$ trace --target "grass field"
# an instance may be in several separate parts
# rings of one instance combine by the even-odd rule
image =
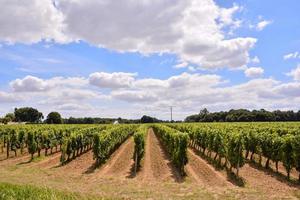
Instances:
[[[62,199],[69,200],[77,200],[82,199],[87,200],[102,199],[85,195],[81,195],[77,193],[65,192],[59,191],[54,189],[50,189],[46,187],[39,187],[28,185],[20,185],[5,183],[0,183],[0,199],[3,200],[24,200],[28,199],[35,200],[42,200],[47,199],[58,200]]]

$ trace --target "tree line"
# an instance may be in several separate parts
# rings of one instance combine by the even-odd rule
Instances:
[[[228,111],[212,112],[210,112],[205,108],[201,110],[199,114],[192,115],[185,118],[185,122],[255,122],[278,121],[300,121],[300,109],[298,112],[290,111],[282,111],[278,110],[272,111],[268,111],[263,109],[257,110],[252,110],[252,111],[245,109],[232,109]]]
[[[2,123],[6,124],[10,122],[15,122],[19,123],[23,122],[30,123],[36,123],[59,124],[111,124],[115,122],[117,122],[121,124],[144,123],[152,123],[169,122],[167,121],[163,121],[150,116],[145,115],[140,119],[134,119],[112,118],[87,117],[79,118],[72,117],[66,118],[62,118],[62,116],[57,112],[50,112],[47,116],[45,120],[44,119],[44,115],[36,109],[31,107],[26,107],[22,108],[15,108],[14,112],[6,114],[3,118],[0,118],[0,123]]]

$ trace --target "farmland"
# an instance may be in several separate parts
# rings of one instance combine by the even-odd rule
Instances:
[[[50,195],[40,197],[46,199],[171,199],[300,199],[299,171],[300,167],[300,123],[293,122],[283,123],[193,123],[159,124],[99,125],[6,125],[0,126],[0,189],[0,199],[13,198],[17,194],[33,193]]]

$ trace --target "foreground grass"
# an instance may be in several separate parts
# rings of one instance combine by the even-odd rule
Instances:
[[[55,190],[47,188],[41,188],[33,186],[27,185],[17,185],[6,183],[0,183],[0,200],[29,200],[27,199],[34,200],[77,200],[81,199],[88,200],[95,200],[96,198],[92,197],[84,196],[76,193],[62,192]],[[98,198],[97,199],[101,199],[102,198]]]

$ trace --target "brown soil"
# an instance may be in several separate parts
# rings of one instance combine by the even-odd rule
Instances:
[[[108,161],[104,166],[100,168],[98,175],[102,177],[104,176],[107,177],[114,177],[123,178],[130,177],[131,175],[132,167],[134,163],[133,159],[134,147],[134,142],[132,137],[126,141],[113,153]]]
[[[264,194],[269,196],[266,196],[267,199],[271,199],[276,197],[279,198],[279,197],[284,198],[287,192],[292,193],[298,191],[296,190],[300,190],[300,186],[289,182],[284,178],[269,172],[269,171],[257,168],[255,165],[246,163],[241,169],[240,172],[240,176],[244,179],[246,183],[246,187],[260,191]]]
[[[20,155],[20,156],[7,159],[5,159],[1,161],[0,162],[0,166],[3,165],[10,165],[17,164],[29,161],[31,159],[31,155],[28,154],[28,153],[24,153],[26,154]]]
[[[282,162],[279,162],[278,165],[278,172],[285,176],[287,176],[287,174]],[[296,179],[298,179],[299,175],[299,171],[298,173],[295,168],[293,168],[290,173],[290,177]],[[275,162],[274,162],[270,160],[270,166],[269,164],[270,169],[274,171],[275,173],[276,171],[276,166]],[[255,154],[254,155],[254,159],[256,163],[259,163],[259,155]],[[263,167],[265,166],[267,159],[264,157],[262,157],[262,163]],[[249,158],[250,160],[250,155]]]
[[[198,183],[199,183],[204,186],[215,187],[228,187],[233,186],[230,182],[226,181],[226,179],[221,173],[217,171],[210,165],[207,162],[197,155],[196,155],[194,151],[190,149],[188,149],[188,159],[189,161],[186,167],[187,174]]]
[[[52,154],[47,156],[46,158],[39,162],[33,163],[33,164],[28,166],[28,167],[37,166],[41,168],[50,168],[56,166],[58,166],[60,163],[61,152],[56,152]]]
[[[65,165],[61,166],[59,162],[59,156],[58,159],[55,164],[55,162],[50,162],[48,166],[52,169],[54,169],[59,173],[63,173],[67,172],[67,173],[81,176],[82,175],[88,173],[91,168],[93,168],[95,162],[93,159],[93,153],[91,149],[90,151],[86,152],[67,163]]]
[[[164,150],[160,142],[157,137],[154,133],[152,129],[149,129],[149,130],[146,141],[145,156],[143,164],[140,171],[137,176],[137,178],[142,180],[144,182],[171,181],[169,180],[178,182],[182,179],[179,174],[178,172],[172,164],[168,157],[167,153]]]

